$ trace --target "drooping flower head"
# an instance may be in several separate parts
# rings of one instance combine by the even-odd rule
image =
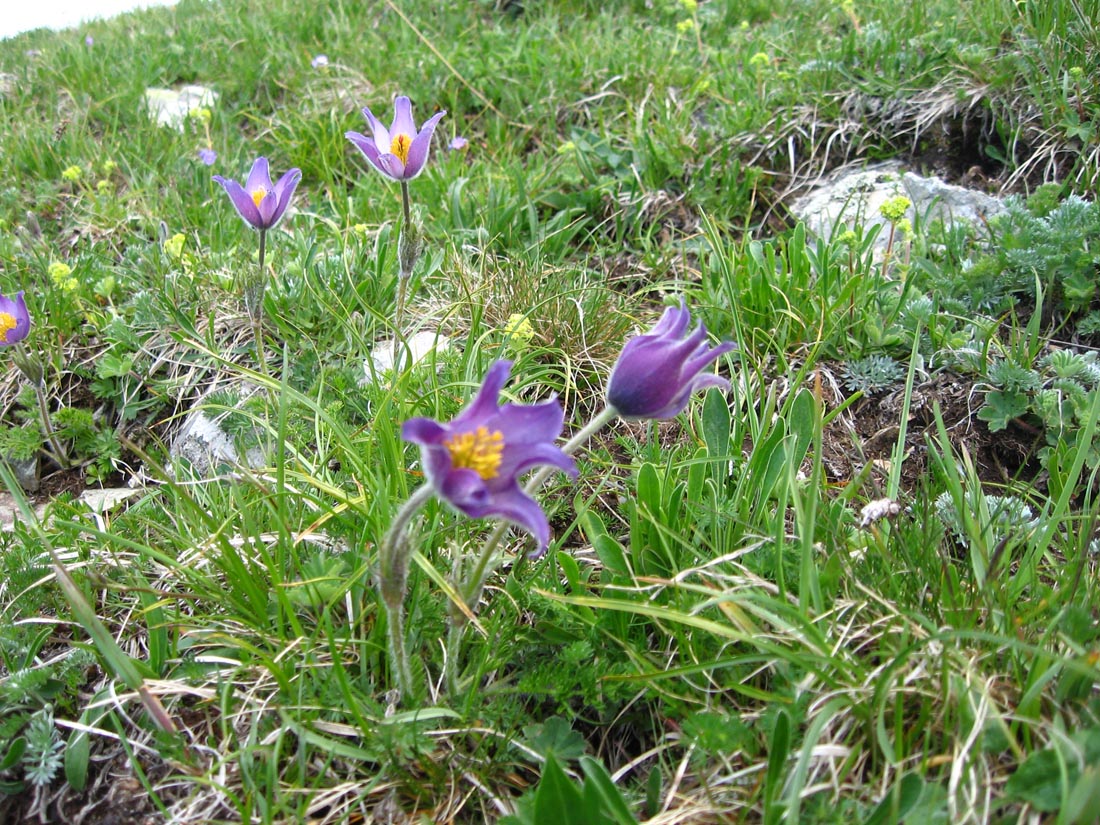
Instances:
[[[248,224],[259,230],[267,230],[277,225],[288,207],[301,176],[301,170],[294,168],[288,171],[273,185],[271,181],[268,159],[260,157],[255,162],[243,187],[235,181],[216,175],[212,178],[225,189],[237,211]]]
[[[497,361],[490,367],[476,398],[448,424],[425,418],[410,419],[402,426],[402,438],[420,445],[423,470],[428,482],[440,498],[470,518],[499,517],[518,525],[532,534],[537,542],[536,556],[544,551],[549,541],[549,525],[545,514],[535,500],[521,490],[517,480],[520,475],[537,465],[551,465],[575,477],[577,473],[574,461],[554,444],[562,430],[564,415],[561,404],[555,399],[536,405],[498,404],[499,393],[508,379],[512,365],[511,361]]]
[[[410,99],[405,96],[397,96],[394,105],[394,119],[389,129],[385,128],[367,107],[362,110],[372,130],[371,138],[351,130],[345,135],[363,154],[374,167],[385,176],[397,181],[407,181],[419,176],[427,161],[432,136],[438,123],[447,112],[443,111],[434,114],[418,131],[413,120]]]
[[[668,307],[659,321],[648,333],[636,336],[627,342],[613,369],[608,383],[607,401],[623,419],[665,419],[673,417],[685,408],[691,395],[696,391],[710,387],[729,388],[726,378],[701,372],[719,356],[736,348],[733,342],[724,342],[712,348],[706,344],[706,329],[701,323],[688,337],[683,336],[690,323],[690,314],[681,298],[680,308]]]
[[[20,291],[11,298],[0,294],[0,346],[6,346],[13,345],[25,339],[30,331],[30,317],[24,299],[24,291]]]

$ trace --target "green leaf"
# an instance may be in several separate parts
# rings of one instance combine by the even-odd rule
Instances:
[[[557,716],[546,719],[543,723],[523,727],[525,744],[532,750],[548,759],[555,757],[565,762],[584,756],[586,744],[582,735],[572,729],[568,721]]]
[[[722,459],[730,456],[731,428],[731,417],[728,403],[723,393],[709,392],[705,394],[701,417],[701,431],[708,455],[713,459]]]
[[[612,778],[603,765],[595,759],[585,756],[580,759],[580,766],[586,777],[585,790],[587,794],[592,788],[602,802],[603,811],[610,816],[610,820],[618,825],[637,825],[637,820],[633,815]]]
[[[74,730],[69,739],[64,752],[64,769],[67,782],[74,790],[80,791],[86,787],[90,757],[90,740],[87,732],[80,730]]]
[[[15,766],[22,757],[26,749],[27,741],[25,737],[20,736],[12,740],[7,753],[0,762],[0,771],[8,770]]]
[[[899,822],[916,806],[922,795],[924,788],[924,781],[919,775],[910,773],[904,776],[880,802],[864,822],[864,825],[885,825]]]
[[[1062,802],[1063,781],[1059,758],[1053,750],[1048,749],[1034,753],[1025,760],[1008,780],[1005,787],[1005,793],[1009,798],[1024,801],[1040,812],[1053,812],[1058,810]]]
[[[786,712],[781,711],[777,714],[769,745],[769,749],[764,792],[765,798],[765,822],[770,823],[777,822],[781,813],[781,806],[774,805],[774,800],[778,797],[790,750],[790,720]]]
[[[583,809],[584,799],[581,791],[572,783],[552,755],[547,758],[534,798],[534,825],[586,825]]]
[[[1028,400],[1026,396],[1020,393],[995,390],[987,393],[985,399],[985,405],[978,412],[978,418],[987,422],[991,431],[995,432],[1005,429],[1009,422],[1025,414],[1028,408]]]

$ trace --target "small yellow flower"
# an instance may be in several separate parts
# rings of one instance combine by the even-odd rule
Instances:
[[[361,237],[365,237],[369,228],[367,224],[361,223],[356,223],[352,228],[353,232],[357,235]]]
[[[1070,76],[1074,81],[1079,82],[1082,78],[1084,74],[1083,68],[1079,66],[1072,66],[1068,71]]]
[[[698,5],[697,0],[680,0],[680,4],[686,12],[693,14],[696,12]]]
[[[556,152],[559,154],[567,154],[576,150],[575,142],[571,141],[565,141],[557,147]]]
[[[681,33],[686,33],[692,31],[695,27],[694,19],[690,18],[685,18],[677,23],[676,26],[677,32]]]
[[[78,285],[77,279],[71,277],[73,269],[64,262],[52,262],[48,267],[48,273],[55,286],[66,291],[73,291]]]
[[[510,315],[504,327],[503,331],[511,346],[516,349],[524,349],[535,336],[535,330],[529,319],[524,315],[518,313]]]
[[[896,222],[895,229],[898,234],[903,237],[911,237],[913,229],[911,221],[908,218],[904,218]]]
[[[103,171],[105,175],[108,175],[114,171],[118,166],[116,162],[112,160],[108,159],[103,164]]]
[[[181,259],[184,245],[187,237],[181,233],[177,233],[165,241],[163,245],[166,254],[172,259],[177,261]]]
[[[912,205],[910,199],[902,195],[898,195],[888,200],[881,205],[879,210],[881,215],[888,221],[892,223],[896,223],[904,217]]]
[[[840,244],[847,246],[855,246],[858,240],[858,237],[854,230],[848,229],[838,235],[836,241]]]
[[[62,171],[61,175],[64,180],[71,182],[76,182],[82,177],[83,171],[81,167],[77,165],[71,165]]]
[[[742,20],[740,24],[740,31],[746,31],[750,28],[750,24],[748,20]]]
[[[195,107],[188,112],[188,116],[190,119],[200,123],[205,126],[211,122],[212,115],[210,109],[205,107]]]
[[[96,188],[99,193],[106,193],[111,186],[110,180],[102,179],[96,182]]]
[[[772,61],[766,52],[757,52],[750,58],[749,63],[750,67],[755,70],[767,68]]]

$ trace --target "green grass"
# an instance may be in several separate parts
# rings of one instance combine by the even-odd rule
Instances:
[[[183,2],[62,33],[38,31],[0,43],[0,293],[26,290],[53,428],[74,469],[52,462],[33,389],[0,349],[0,476],[22,513],[0,549],[0,819],[71,817],[130,772],[133,814],[182,822],[339,822],[686,823],[1095,822],[1100,815],[1100,598],[1097,551],[1100,390],[1095,203],[1100,166],[1097,0],[934,2],[628,2],[302,3]],[[401,422],[416,415],[448,420],[466,405],[494,360],[515,359],[507,401],[562,400],[568,436],[603,408],[602,388],[624,342],[682,296],[715,338],[739,343],[718,365],[732,389],[699,396],[672,422],[612,422],[578,453],[578,480],[555,475],[539,496],[554,529],[549,552],[532,561],[524,534],[509,530],[478,605],[462,605],[455,580],[492,528],[431,501],[418,517],[404,611],[414,690],[399,699],[374,572],[387,526],[423,478],[416,448],[400,439]],[[791,196],[824,170],[889,157],[961,176],[976,166],[991,187],[1020,196],[1007,218],[982,227],[898,226],[887,264],[872,254],[870,228],[822,242],[786,217]],[[445,108],[426,169],[409,187],[425,236],[407,326],[450,335],[451,349],[414,368],[364,381],[372,348],[393,334],[402,196],[345,141],[367,105],[388,124],[393,95],[410,95],[418,122]],[[268,237],[263,366],[238,286],[257,267],[256,240],[210,175],[242,179],[257,155],[304,173],[291,213]],[[183,417],[195,407],[223,420],[237,447],[261,458],[204,474],[168,454]],[[159,128],[142,106],[145,89],[194,83],[219,92],[209,120]],[[120,486],[137,473],[146,482],[127,503],[96,514],[75,497],[86,486]],[[37,458],[43,488],[25,494],[8,464]],[[886,499],[893,515],[869,524],[863,507]]]

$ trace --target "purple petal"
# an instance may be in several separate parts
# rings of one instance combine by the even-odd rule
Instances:
[[[498,404],[499,395],[509,377],[513,362],[508,360],[498,360],[491,365],[475,398],[451,423],[452,429],[460,432],[476,428],[487,418],[497,413],[499,409]],[[467,426],[467,422],[471,422],[472,426]]]
[[[386,167],[381,163],[380,158],[381,154],[373,139],[367,137],[357,132],[350,131],[345,133],[345,137],[355,145],[362,153],[371,165],[380,172],[389,177],[393,177]]]
[[[438,445],[447,437],[448,429],[432,419],[421,417],[407,420],[402,426],[401,436],[404,440],[414,443],[427,446]]]
[[[251,196],[235,181],[217,175],[212,178],[222,186],[230,197],[234,206],[243,219],[255,228],[262,228],[262,218]]]
[[[274,191],[277,201],[275,210],[270,219],[270,226],[275,226],[281,220],[291,201],[297,186],[301,178],[301,170],[294,168],[283,175],[275,185]]]
[[[495,493],[492,498],[491,511],[486,514],[502,518],[521,527],[533,535],[536,542],[536,549],[531,556],[536,557],[541,556],[549,542],[550,533],[548,520],[544,512],[535,500],[523,492],[516,484],[509,489]]]
[[[506,448],[502,456],[502,461],[498,470],[500,479],[514,479],[536,466],[545,465],[554,466],[574,478],[579,474],[574,460],[555,445],[551,443],[526,444],[511,450]],[[496,487],[490,479],[488,486],[495,491]]]
[[[410,180],[418,176],[425,166],[428,156],[433,133],[439,121],[445,116],[446,112],[442,110],[427,121],[420,132],[413,139],[408,154],[408,160],[405,166],[405,179]]]
[[[30,327],[30,317],[25,302],[24,291],[19,291],[10,299],[0,293],[0,313],[10,317],[10,321],[14,326],[7,328],[0,328],[0,345],[13,345],[25,339],[29,333]]]
[[[270,176],[268,160],[264,157],[259,157],[254,163],[244,186],[244,189],[249,193],[253,193],[262,187],[265,192],[270,192],[273,188]]]
[[[372,113],[369,108],[365,107],[362,110],[363,115],[365,116],[372,131],[374,143],[378,153],[390,151],[392,143],[389,132],[377,118]]]
[[[458,509],[465,515],[472,518],[480,518],[491,513],[493,508],[490,504],[490,494],[478,473],[470,469],[460,468],[447,473],[439,485],[439,492],[447,502]]]
[[[395,180],[401,181],[405,179],[405,165],[396,155],[389,153],[381,153],[378,159],[378,168],[387,176]]]
[[[395,116],[389,131],[389,137],[391,141],[396,135],[405,134],[411,139],[417,132],[411,109],[411,100],[406,96],[398,96],[394,102],[394,108]]]

